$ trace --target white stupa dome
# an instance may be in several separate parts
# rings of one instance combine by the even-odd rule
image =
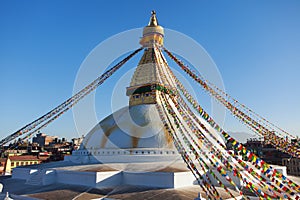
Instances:
[[[174,149],[173,143],[171,138],[168,133],[164,131],[163,125],[160,118],[157,110],[154,104],[144,104],[140,105],[125,107],[115,112],[104,119],[95,126],[86,136],[82,144],[80,149],[121,149],[144,148],[167,148]]]
[[[166,149],[175,150],[172,139],[165,130],[155,105],[153,104],[143,104],[139,105],[125,107],[108,116],[97,124],[85,137],[81,145],[80,150],[88,150],[105,149],[109,150],[118,149]],[[216,131],[209,127],[209,131],[221,142],[225,144],[221,136]],[[198,119],[208,127],[209,125],[202,118]],[[206,138],[211,138],[208,134]],[[204,151],[207,148],[203,148]]]

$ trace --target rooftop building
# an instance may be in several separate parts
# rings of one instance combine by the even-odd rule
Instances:
[[[49,136],[43,133],[39,133],[34,137],[33,137],[32,141],[33,143],[37,143],[38,145],[42,147],[48,145],[56,139],[59,137],[55,136]]]

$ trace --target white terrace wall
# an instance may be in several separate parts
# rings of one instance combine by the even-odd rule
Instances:
[[[173,188],[174,186],[174,173],[170,172],[153,172],[141,173],[137,173],[123,172],[123,184],[132,185],[148,186],[152,187],[169,188]]]
[[[95,186],[96,182],[96,173],[98,172],[90,172],[74,171],[60,170],[56,170],[56,182],[67,184],[71,184],[89,186]]]

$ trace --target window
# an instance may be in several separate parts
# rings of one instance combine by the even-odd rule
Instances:
[[[24,162],[21,162],[21,166],[25,165],[24,164]]]
[[[14,162],[11,162],[11,167],[14,167]]]
[[[25,165],[28,165],[28,162],[26,160]]]
[[[16,162],[16,166],[19,166],[19,162]]]

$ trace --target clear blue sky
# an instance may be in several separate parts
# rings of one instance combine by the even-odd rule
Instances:
[[[72,95],[73,86],[78,69],[88,53],[102,41],[113,35],[126,30],[145,26],[148,22],[151,10],[156,10],[160,24],[167,28],[179,31],[193,38],[205,48],[216,63],[222,76],[227,92],[254,110],[281,127],[295,134],[300,135],[300,77],[300,1],[202,1],[105,1],[51,0],[37,1],[30,0],[24,1],[0,0],[0,87],[1,91],[0,106],[0,138],[4,137],[53,108]],[[71,112],[70,111],[43,131],[49,134],[64,137],[76,137],[76,132]],[[245,131],[228,115],[225,125],[226,129],[232,131]],[[108,94],[109,86],[118,78],[116,77],[98,89],[97,93]],[[105,107],[101,108],[102,104],[97,106],[99,120],[110,112]]]

